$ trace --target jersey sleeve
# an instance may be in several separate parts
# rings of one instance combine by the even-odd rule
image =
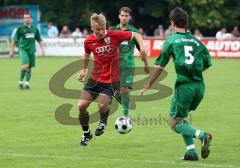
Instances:
[[[88,44],[86,39],[84,42],[84,45],[85,53],[89,55],[91,54],[91,49],[90,49]]]
[[[115,26],[112,26],[107,29],[111,30],[115,30]]]
[[[118,37],[118,41],[121,43],[123,41],[128,41],[132,39],[133,35],[134,34],[130,31],[116,31],[117,37]]]
[[[171,44],[169,44],[166,40],[163,45],[163,47],[161,53],[157,59],[156,58],[155,65],[159,65],[163,67],[165,67],[169,61],[172,54],[171,49]]]
[[[42,40],[38,29],[36,29],[36,32],[35,37],[36,41],[41,42]]]
[[[212,65],[210,56],[209,52],[205,46],[204,47],[204,48],[202,52],[203,67],[206,68],[208,68]]]

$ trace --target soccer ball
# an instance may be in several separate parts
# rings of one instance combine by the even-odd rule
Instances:
[[[129,117],[122,117],[124,116],[120,117],[115,121],[115,129],[119,132],[117,133],[124,134],[125,134],[131,131],[132,127],[131,121]]]

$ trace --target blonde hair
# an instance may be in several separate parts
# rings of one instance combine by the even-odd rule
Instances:
[[[90,20],[92,26],[94,21],[95,22],[101,25],[106,25],[106,18],[102,13],[98,14],[97,13],[93,13],[90,19]]]

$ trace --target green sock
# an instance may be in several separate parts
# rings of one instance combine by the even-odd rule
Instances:
[[[196,152],[195,148],[194,139],[192,137],[188,136],[182,135],[183,138],[187,149],[187,154],[190,155],[194,155]]]
[[[25,74],[26,70],[22,68],[20,72],[20,81],[23,81]]]
[[[130,98],[129,93],[123,93],[122,95],[121,93],[121,97],[122,111],[124,116],[127,117],[128,117],[129,112],[129,108]]]
[[[202,140],[203,140],[203,139],[205,136],[205,132],[201,132],[199,136],[199,139]]]
[[[115,97],[116,101],[121,104],[122,104],[121,94],[116,94]]]
[[[175,126],[176,130],[176,132],[186,136],[193,137],[195,137],[195,134],[197,130],[190,125],[191,124],[185,123],[181,123],[179,124],[178,124]]]
[[[31,77],[31,71],[26,71],[26,81],[29,82]]]

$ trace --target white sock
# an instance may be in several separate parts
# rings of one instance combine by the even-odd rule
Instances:
[[[86,131],[82,131],[85,133],[90,133],[90,130]]]
[[[19,81],[19,84],[23,84],[23,81]]]
[[[201,131],[200,130],[196,130],[195,135],[196,138],[200,139],[200,136],[199,138]]]
[[[187,149],[188,150],[195,149],[195,144],[192,144],[186,147]]]
[[[29,85],[28,86],[31,84],[27,81],[25,81],[25,85]]]

